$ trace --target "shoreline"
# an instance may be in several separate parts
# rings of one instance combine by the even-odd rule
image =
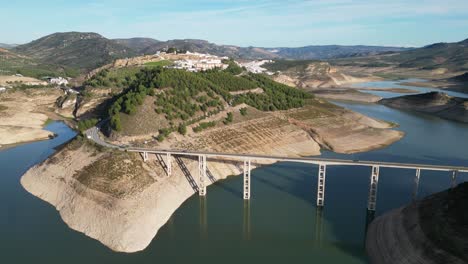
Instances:
[[[131,253],[143,250],[148,246],[157,234],[159,230],[179,207],[197,192],[190,185],[181,167],[173,161],[173,173],[171,177],[167,176],[162,166],[156,162],[156,156],[151,155],[148,163],[142,163],[142,158],[138,155],[129,156],[122,162],[113,161],[114,166],[127,163],[141,164],[144,169],[141,173],[135,173],[153,182],[141,190],[122,197],[115,197],[107,192],[99,185],[93,186],[93,175],[97,175],[92,170],[101,162],[114,159],[116,155],[132,155],[125,152],[119,152],[112,154],[112,150],[107,150],[100,152],[86,143],[76,150],[73,141],[68,143],[42,163],[36,165],[27,171],[21,178],[21,184],[25,190],[55,207],[64,222],[72,229],[82,233],[98,241],[114,251]],[[270,152],[294,154],[296,156],[314,156],[320,154],[318,144],[305,131],[300,130],[293,141],[272,146]],[[242,172],[241,162],[237,161],[208,159],[208,168],[214,177],[215,181],[206,181],[207,186],[231,176],[239,176]],[[197,161],[186,158],[181,159],[196,180],[198,165]],[[273,164],[269,162],[258,163],[254,159],[252,169]],[[91,182],[80,182],[78,176],[89,175]],[[115,180],[105,178],[106,186],[111,186],[115,184]],[[136,181],[128,181],[125,186],[133,186]],[[374,145],[374,148],[381,148],[389,145]],[[243,192],[240,187],[239,193]]]
[[[468,183],[461,183],[457,187],[433,194],[421,200],[414,201],[408,205],[392,210],[377,218],[371,223],[367,232],[366,243],[366,249],[371,263],[386,264],[404,263],[409,264],[439,264],[450,263],[459,264],[466,263],[468,256],[466,249],[466,239],[468,235],[462,212],[466,209]]]

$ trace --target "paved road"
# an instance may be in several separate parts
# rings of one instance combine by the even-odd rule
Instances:
[[[426,164],[419,164],[397,163],[388,162],[370,161],[347,160],[343,159],[330,159],[307,157],[296,158],[276,156],[266,155],[246,154],[242,153],[238,154],[201,151],[171,150],[162,150],[146,148],[139,148],[135,147],[111,144],[102,139],[99,135],[99,124],[98,127],[94,127],[86,131],[85,133],[88,138],[98,144],[107,147],[117,149],[124,151],[137,152],[145,152],[159,154],[169,153],[174,155],[195,156],[204,155],[208,157],[235,159],[242,160],[247,159],[277,161],[284,161],[306,163],[316,164],[337,165],[366,166],[375,166],[391,168],[414,169],[441,171],[451,171],[468,172],[468,167],[434,165]]]

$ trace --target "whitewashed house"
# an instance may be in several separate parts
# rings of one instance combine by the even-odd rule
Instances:
[[[64,78],[60,77],[56,77],[58,78],[49,78],[49,82],[50,84],[63,85],[68,85],[68,80]]]

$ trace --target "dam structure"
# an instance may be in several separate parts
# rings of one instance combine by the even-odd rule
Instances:
[[[198,179],[190,183],[195,190],[197,190],[200,196],[204,196],[207,194],[205,181],[209,180],[210,176],[207,170],[207,159],[229,160],[243,162],[243,199],[248,201],[251,197],[251,165],[252,161],[284,162],[290,162],[310,164],[318,166],[317,180],[317,198],[316,196],[317,207],[323,207],[325,203],[326,171],[328,166],[358,166],[370,168],[367,208],[370,211],[376,211],[380,168],[393,168],[410,170],[414,170],[414,181],[413,200],[416,196],[418,191],[422,171],[433,171],[446,172],[450,179],[452,188],[456,186],[457,182],[457,177],[459,173],[468,173],[468,167],[446,166],[440,165],[403,163],[372,161],[349,160],[343,159],[330,159],[307,157],[287,157],[255,154],[235,153],[224,153],[203,151],[183,150],[162,150],[156,149],[114,145],[102,140],[99,136],[98,132],[98,128],[94,127],[86,131],[87,138],[100,145],[124,151],[140,153],[144,161],[148,161],[150,155],[155,155],[162,165],[169,177],[172,172],[172,159],[183,156],[198,159]]]

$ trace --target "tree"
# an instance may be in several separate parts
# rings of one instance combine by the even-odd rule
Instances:
[[[225,125],[226,125],[232,122],[233,120],[233,116],[232,112],[228,112],[227,115],[227,116],[223,122]]]
[[[245,107],[241,108],[239,110],[242,116],[248,115],[247,114],[247,108]]]
[[[178,127],[178,132],[182,135],[186,135],[187,131],[187,129],[185,125],[186,124],[180,123]]]
[[[169,49],[168,47],[167,53],[176,53],[177,51],[178,50],[174,47],[170,47]]]

